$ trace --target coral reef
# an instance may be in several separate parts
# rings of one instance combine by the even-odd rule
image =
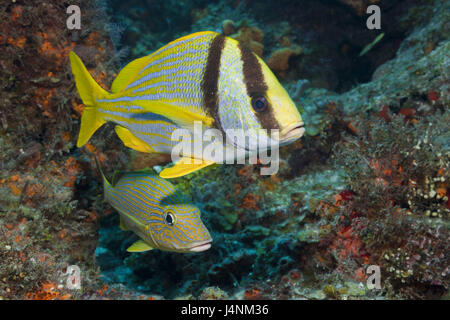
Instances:
[[[68,52],[74,49],[86,58],[90,70],[99,82],[105,85],[112,78],[113,68],[105,66],[114,62],[110,59],[115,57],[107,31],[104,27],[107,22],[100,9],[89,2],[75,2],[85,9],[83,17],[86,27],[80,32],[66,29],[66,8],[64,4],[30,1],[16,3],[10,2],[0,10],[2,22],[0,37],[0,63],[2,70],[0,80],[2,88],[0,116],[2,123],[0,130],[1,161],[0,188],[0,255],[2,259],[0,266],[0,298],[39,299],[56,299],[79,298],[83,295],[78,291],[68,290],[61,281],[65,281],[64,271],[68,265],[77,264],[83,272],[83,281],[86,286],[85,295],[95,294],[97,287],[103,286],[98,280],[99,274],[93,255],[96,245],[99,208],[94,209],[93,202],[97,193],[89,182],[92,176],[89,161],[89,153],[96,153],[105,164],[110,159],[117,163],[126,156],[114,155],[118,147],[102,152],[92,145],[76,151],[75,144],[82,107],[75,91],[68,66]],[[103,146],[97,141],[95,146]]]
[[[448,187],[448,169],[450,153],[445,147],[449,138],[445,123],[449,120],[449,114],[447,110],[444,114],[426,116],[424,122],[408,123],[405,127],[405,119],[403,115],[390,115],[389,121],[382,117],[379,121],[363,119],[358,127],[359,136],[344,143],[337,152],[337,158],[350,173],[347,177],[347,185],[349,189],[339,194],[333,203],[326,203],[320,209],[330,222],[335,220],[335,216],[339,216],[339,222],[331,227],[331,232],[322,241],[330,243],[331,252],[340,265],[339,272],[351,274],[357,272],[355,262],[381,266],[385,279],[392,286],[386,289],[388,296],[393,296],[395,292],[410,298],[425,298],[436,297],[446,292],[449,284],[448,266],[449,230],[444,226],[450,212],[446,194]]]
[[[127,1],[72,1],[83,10],[83,30],[66,30],[65,4],[24,0],[1,7],[0,48],[1,83],[0,106],[0,299],[415,299],[439,299],[449,295],[449,159],[449,24],[450,4],[444,0],[420,1],[287,1]],[[92,162],[95,153],[108,176],[115,170],[154,167],[157,171],[170,160],[167,156],[130,152],[117,138],[110,124],[99,130],[87,146],[78,150],[75,145],[82,108],[68,66],[68,52],[75,49],[97,81],[107,90],[118,70],[129,60],[143,56],[182,35],[203,30],[222,32],[249,46],[269,64],[297,104],[307,128],[303,139],[280,149],[280,170],[273,176],[260,176],[260,165],[213,166],[171,181],[198,206],[214,240],[210,250],[197,254],[179,254],[154,250],[144,254],[128,253],[126,249],[137,237],[120,229],[117,213],[101,200],[101,180]],[[381,33],[365,28],[365,9],[369,3],[383,7],[383,38],[360,58],[359,53]],[[80,267],[82,291],[67,288],[65,272],[71,264]],[[370,264],[381,267],[381,289],[369,289],[366,284]]]

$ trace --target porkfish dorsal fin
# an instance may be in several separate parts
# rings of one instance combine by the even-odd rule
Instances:
[[[183,158],[173,166],[165,169],[160,172],[159,176],[166,179],[180,177],[214,164],[215,162],[208,160],[202,160],[202,162],[198,164],[194,163],[194,159],[190,158]]]
[[[143,252],[155,249],[142,240],[138,240],[129,247],[127,249],[128,252]]]
[[[118,75],[114,80],[111,87],[111,92],[116,93],[124,90],[128,84],[135,80],[135,78],[139,71],[143,69],[148,62],[149,64],[149,56],[144,57],[140,58],[134,60],[129,63],[120,71]]]
[[[132,133],[131,134],[130,130],[124,127],[117,125],[115,128],[116,133],[125,145],[126,146],[137,151],[143,152],[150,153],[154,152],[154,149],[151,147],[144,141],[138,138]]]

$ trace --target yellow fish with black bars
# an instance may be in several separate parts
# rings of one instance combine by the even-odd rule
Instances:
[[[77,146],[82,147],[100,126],[109,121],[114,122],[116,133],[126,146],[141,152],[171,153],[177,142],[172,140],[172,133],[179,128],[191,128],[197,120],[206,128],[218,129],[227,138],[228,129],[260,131],[265,128],[268,142],[270,129],[277,129],[279,133],[276,143],[283,145],[293,142],[302,136],[305,130],[301,116],[293,101],[263,60],[235,40],[214,32],[199,32],[178,39],[147,56],[132,61],[122,69],[112,84],[110,93],[101,88],[90,75],[79,58],[74,52],[70,52],[70,61],[77,88],[83,102],[86,106],[83,112]],[[201,161],[179,161],[174,166],[161,171],[160,176],[166,178],[179,177],[215,163],[213,159],[204,158],[205,154],[184,154],[183,157]],[[224,143],[224,148],[238,148],[250,151],[243,141],[233,141],[233,144]]]

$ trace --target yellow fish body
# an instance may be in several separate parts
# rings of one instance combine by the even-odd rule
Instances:
[[[194,121],[200,121],[205,128],[214,128],[223,132],[225,137],[229,129],[257,130],[264,129],[279,129],[278,143],[282,144],[290,143],[301,137],[304,131],[302,119],[293,101],[264,62],[247,48],[240,45],[237,41],[214,32],[199,32],[177,39],[150,55],[133,61],[123,68],[112,84],[111,94],[104,90],[94,81],[77,55],[71,51],[70,56],[71,65],[78,91],[86,107],[83,112],[77,147],[83,146],[100,126],[109,121],[116,123],[116,132],[125,145],[140,152],[154,152],[171,154],[172,150],[177,142],[170,139],[174,130],[181,128],[192,128]],[[169,178],[184,175],[214,163],[213,159],[205,159],[203,154],[188,154],[183,156],[202,160],[188,165],[178,164],[161,172],[161,177]],[[240,145],[228,146],[224,148],[246,148]]]
[[[192,204],[186,202],[182,194],[169,182],[153,174],[144,171],[124,173],[118,180],[112,184],[107,181],[96,159],[97,166],[103,179],[104,191],[104,199],[109,203],[119,212],[121,229],[132,231],[141,238],[128,248],[128,252],[141,252],[156,249],[177,252],[199,252],[207,250],[211,247],[212,239],[208,230],[202,221],[200,210]]]

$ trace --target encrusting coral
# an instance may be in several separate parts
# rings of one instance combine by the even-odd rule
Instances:
[[[298,46],[294,48],[287,47],[276,50],[275,50],[267,60],[267,64],[271,69],[272,70],[279,72],[281,72],[285,71],[289,69],[289,59],[294,56],[301,55],[302,51],[301,47]]]

